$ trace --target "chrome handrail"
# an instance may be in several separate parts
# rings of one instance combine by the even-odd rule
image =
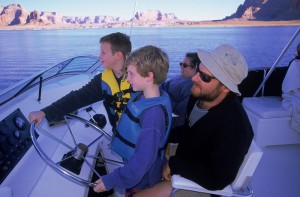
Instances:
[[[295,39],[299,33],[300,31],[300,26],[296,31],[295,33],[288,43],[279,56],[268,72],[266,76],[264,78],[260,85],[254,94],[253,97],[255,97],[264,85],[265,83],[268,79],[274,70],[277,66],[279,62],[283,56],[286,52],[288,48],[289,48],[291,44]]]

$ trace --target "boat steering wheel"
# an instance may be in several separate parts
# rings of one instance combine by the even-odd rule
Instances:
[[[72,137],[75,144],[74,148],[70,146],[66,143],[56,137],[40,127],[39,127],[33,123],[31,124],[30,133],[32,140],[34,146],[38,153],[48,166],[52,168],[56,172],[67,179],[76,183],[83,186],[92,187],[96,186],[96,183],[91,182],[90,180],[86,180],[80,177],[73,172],[62,167],[64,163],[68,163],[72,162],[79,163],[81,162],[81,166],[85,162],[91,170],[97,175],[100,180],[101,176],[89,162],[85,157],[92,157],[95,159],[99,159],[99,157],[95,157],[88,155],[89,147],[97,141],[104,136],[110,138],[112,137],[96,124],[92,122],[78,116],[72,114],[68,114],[65,118],[67,125]],[[50,158],[48,156],[44,151],[39,144],[37,140],[37,133],[42,133],[53,140],[66,147],[70,150],[61,161],[55,162]],[[81,143],[77,144],[68,122],[68,121],[73,119],[81,122],[87,126],[90,126],[100,133],[100,136],[88,145]],[[105,159],[102,160],[105,161]]]

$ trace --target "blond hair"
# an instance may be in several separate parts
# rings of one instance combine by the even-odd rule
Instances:
[[[137,72],[143,77],[147,77],[149,72],[152,72],[154,76],[154,84],[160,84],[166,80],[168,71],[169,69],[169,59],[167,54],[161,49],[157,47],[150,45],[148,45],[140,48],[128,54],[125,63],[125,67],[126,69],[129,65],[133,65],[136,66]]]

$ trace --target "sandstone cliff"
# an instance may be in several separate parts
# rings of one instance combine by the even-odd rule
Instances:
[[[1,11],[0,20],[0,24],[9,25],[23,24],[27,23],[27,18],[30,12],[29,12],[20,5],[12,4],[6,7],[2,7]]]
[[[225,16],[225,20],[230,19],[239,18],[237,19],[256,20],[267,21],[290,20],[299,20],[300,18],[300,0],[245,0],[244,4],[243,4],[238,7],[236,12],[230,16],[226,17]]]
[[[160,12],[162,11],[156,10],[150,10],[150,11],[139,13],[137,12],[134,17],[133,20],[140,21],[169,21],[176,20],[177,18],[174,13],[168,13],[164,14]]]
[[[128,20],[122,19],[120,17],[110,16],[78,16],[74,17],[64,16],[58,12],[32,11],[28,11],[19,4],[11,4],[7,6],[0,6],[0,27],[27,27],[32,26],[29,28],[36,27],[44,28],[47,27],[62,27],[66,28],[73,27],[85,28],[96,27],[113,27],[111,26],[119,27],[135,25],[133,26],[203,26],[212,24],[217,25],[235,25],[240,22],[242,26],[247,25],[251,21],[252,25],[266,25],[264,24],[253,24],[256,21],[272,21],[283,22],[295,20],[294,24],[299,25],[296,20],[300,20],[300,0],[245,0],[244,4],[240,5],[235,13],[230,16],[226,17],[222,20],[216,21],[193,21],[181,20],[176,17],[174,13],[163,13],[158,10],[151,10],[143,12],[136,12],[133,18]],[[239,19],[237,20],[231,20],[233,19]]]
[[[58,12],[32,11],[28,11],[19,4],[11,4],[5,7],[0,6],[0,25],[4,26],[9,25],[9,26],[16,25],[38,25],[61,24],[66,24],[89,25],[109,25],[113,24],[118,25],[125,25],[133,20],[135,23],[152,24],[156,22],[177,22],[177,17],[172,13],[163,13],[157,10],[142,12],[141,13],[137,12],[136,13],[134,18],[130,20],[121,20],[120,17],[106,16],[79,16],[73,17],[63,16]]]

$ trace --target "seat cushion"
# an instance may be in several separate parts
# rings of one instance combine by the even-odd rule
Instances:
[[[263,97],[245,97],[243,100],[243,104],[244,108],[254,113],[262,118],[268,119],[273,118],[291,117],[291,112],[285,109],[282,105],[282,99],[281,97],[273,96],[267,96]]]

